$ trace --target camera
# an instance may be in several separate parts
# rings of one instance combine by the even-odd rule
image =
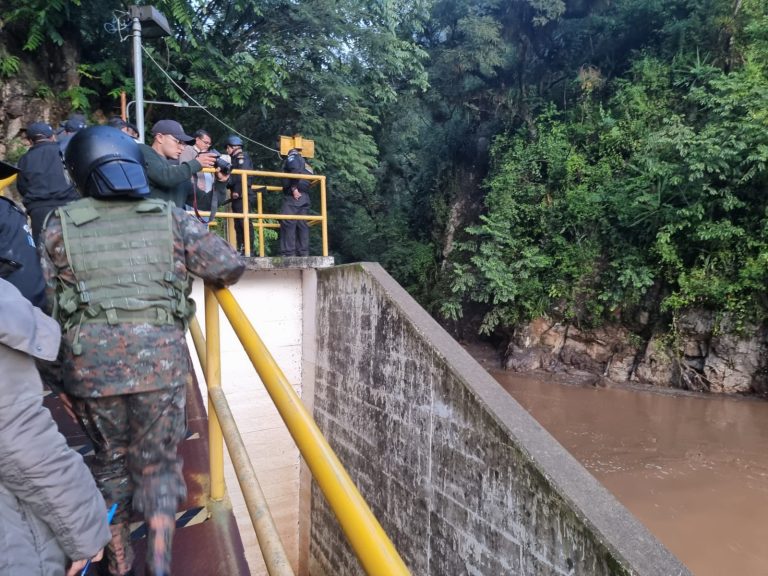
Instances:
[[[214,167],[220,170],[223,175],[227,175],[231,172],[232,166],[227,155],[221,155],[218,151],[214,150],[210,150],[210,153],[216,154],[216,157],[214,161]]]

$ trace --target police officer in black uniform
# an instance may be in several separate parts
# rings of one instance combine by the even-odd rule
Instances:
[[[229,135],[224,143],[225,147],[225,151],[231,158],[232,169],[249,170],[253,170],[253,164],[249,156],[243,149],[243,143],[242,139],[234,135]],[[242,186],[242,175],[238,174],[232,174],[229,179],[227,186],[230,192],[232,212],[237,213],[242,213],[243,209],[243,197],[244,193],[249,193],[249,208],[253,207],[256,201],[255,196],[250,191],[250,178],[246,178],[247,184],[245,192]],[[244,222],[235,222],[236,241],[237,249],[244,254]],[[249,220],[250,228],[250,238],[252,243],[254,237],[253,224]]]
[[[0,270],[3,278],[15,286],[33,305],[45,309],[45,287],[40,266],[39,258],[30,227],[25,214],[13,201],[0,195]],[[0,180],[18,173],[19,169],[10,164],[0,161]]]

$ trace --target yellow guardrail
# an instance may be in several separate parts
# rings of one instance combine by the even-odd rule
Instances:
[[[218,308],[210,291],[206,288],[206,322],[209,338],[204,337],[195,317],[190,324],[190,330],[208,387],[209,409],[209,451],[211,486],[211,499],[218,501],[225,497],[223,446],[225,440],[261,551],[270,576],[295,576],[279,536],[262,490],[226,398],[221,387],[220,376],[220,350],[218,318]]]
[[[231,454],[230,437],[239,437],[221,389],[221,372],[218,311],[220,305],[286,425],[309,469],[332,509],[364,570],[369,575],[394,576],[411,574],[396,550],[302,402],[228,289],[212,289],[206,285],[205,299],[206,337],[203,345],[203,336],[195,322],[191,323],[192,334],[202,364],[204,351],[204,371],[209,388],[209,427],[221,425]],[[211,498],[223,498],[223,450],[221,446],[222,431],[212,431],[209,441],[211,446]],[[254,521],[254,528],[268,535],[269,529],[257,528]],[[243,491],[246,502],[254,496]],[[259,508],[260,502],[253,502],[254,509]],[[252,468],[246,454],[247,467]]]
[[[229,212],[219,211],[215,216],[227,219],[228,237],[233,245],[235,236],[235,220],[242,220],[246,222],[243,235],[245,255],[251,256],[251,226],[247,224],[254,220],[257,230],[259,257],[265,257],[264,229],[279,228],[279,223],[268,222],[268,220],[306,220],[310,226],[319,224],[321,228],[322,246],[322,256],[328,256],[327,201],[326,177],[321,175],[296,174],[253,170],[232,170],[232,174],[241,176],[242,190],[249,189],[248,181],[249,177],[273,179],[301,179],[311,181],[313,186],[319,182],[320,196],[320,215],[291,215],[263,213],[263,192],[282,192],[282,186],[275,186],[263,184],[254,184],[249,187],[257,193],[256,211],[252,213],[249,204],[249,194],[243,195],[243,207],[242,212]],[[209,216],[211,212],[205,211],[199,211],[201,216]],[[204,172],[213,172],[213,169],[205,168]]]

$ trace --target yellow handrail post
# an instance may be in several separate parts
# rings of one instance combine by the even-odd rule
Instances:
[[[291,566],[268,506],[267,502],[256,475],[226,398],[221,387],[208,387],[209,395],[209,412],[217,414],[226,443],[241,489],[251,521],[257,535],[257,540],[270,576],[294,576]],[[206,373],[206,342],[197,319],[193,316],[189,327],[202,370]]]
[[[250,191],[248,187],[248,175],[244,173],[240,175],[241,179],[241,188],[243,212],[243,220],[242,222],[243,230],[244,252],[245,256],[251,256],[251,245],[249,209],[249,195]]]
[[[235,219],[231,217],[226,217],[227,225],[227,237],[231,246],[236,250],[238,249],[236,240],[235,223]]]
[[[258,223],[259,231],[258,229],[259,239],[259,257],[265,257],[264,236],[264,222],[262,217],[263,211],[263,194],[260,189],[257,193],[257,210],[259,218]]]
[[[228,289],[217,289],[214,293],[261,379],[320,488],[337,517],[342,528],[361,564],[368,575],[385,576],[410,575],[409,571],[381,526],[298,396],[252,326]]]
[[[209,389],[209,399],[216,407],[216,413],[221,415],[221,425],[227,439],[227,446],[242,492],[251,521],[257,535],[257,540],[270,576],[294,576],[292,569],[264,495],[249,458],[228,403],[221,387],[213,387]]]
[[[321,222],[322,238],[322,255],[327,258],[328,254],[328,242],[327,219],[326,190],[326,179],[324,175],[320,180],[321,196],[321,214],[322,218]]]
[[[206,336],[205,377],[209,388],[221,387],[220,329],[219,324],[219,307],[212,289],[206,285],[204,295],[205,304]],[[223,447],[223,436],[214,405],[209,392],[209,455],[210,465],[211,499],[217,501],[223,500],[225,493]]]

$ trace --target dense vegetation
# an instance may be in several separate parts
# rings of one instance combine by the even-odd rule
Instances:
[[[768,271],[768,202],[768,8],[763,0],[396,0],[218,0],[162,0],[155,4],[172,22],[174,37],[144,44],[167,73],[145,63],[146,97],[167,100],[194,98],[254,140],[274,147],[277,134],[301,133],[317,142],[316,168],[329,176],[332,244],[339,261],[378,260],[434,313],[456,320],[468,311],[479,313],[482,332],[502,331],[542,313],[590,326],[620,317],[628,323],[641,308],[664,323],[689,307],[706,307],[744,320],[763,321],[768,307],[764,294]],[[86,111],[111,110],[121,89],[132,93],[129,41],[114,32],[121,5],[111,0],[17,0],[5,13],[6,40],[0,48],[0,76],[13,76],[44,46],[76,45],[80,52],[80,84],[57,96]],[[218,136],[228,131],[197,109],[175,114],[189,127],[205,126]],[[256,145],[249,147],[258,164],[272,169],[280,165],[275,153]],[[148,121],[168,113],[167,109],[148,112]]]

